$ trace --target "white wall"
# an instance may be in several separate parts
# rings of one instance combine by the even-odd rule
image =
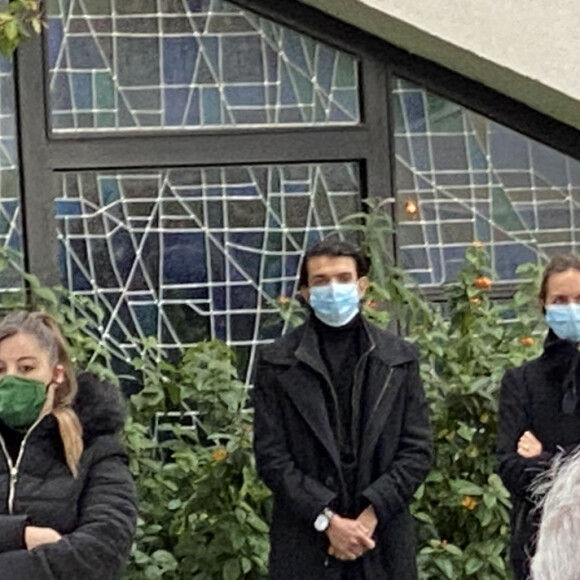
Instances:
[[[411,52],[443,65],[580,129],[580,0],[300,0],[306,4],[313,6],[382,38]]]

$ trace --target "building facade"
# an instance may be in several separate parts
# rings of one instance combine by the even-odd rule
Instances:
[[[476,240],[485,243],[498,278],[497,296],[511,292],[519,264],[544,260],[556,252],[578,250],[576,226],[580,221],[580,131],[448,69],[412,54],[298,2],[254,0],[48,0],[48,25],[42,37],[26,42],[14,61],[0,62],[0,242],[10,252],[0,280],[6,290],[22,288],[25,268],[47,283],[59,283],[96,303],[106,314],[101,334],[119,364],[140,352],[137,339],[153,335],[168,352],[177,352],[196,341],[216,336],[236,347],[243,371],[251,367],[256,345],[282,333],[276,298],[294,295],[300,257],[311,243],[335,231],[346,217],[365,209],[364,200],[379,199],[387,205],[397,228],[390,241],[396,260],[435,301],[442,285],[452,280],[461,266],[466,248]]]

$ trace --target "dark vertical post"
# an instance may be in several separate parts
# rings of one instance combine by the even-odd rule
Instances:
[[[38,277],[42,283],[51,285],[59,282],[56,235],[53,201],[55,195],[52,170],[49,163],[46,112],[48,108],[42,37],[36,36],[24,42],[15,55],[15,76],[19,157],[21,181],[21,201],[24,257],[24,265],[27,270]]]

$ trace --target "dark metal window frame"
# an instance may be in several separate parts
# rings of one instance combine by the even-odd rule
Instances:
[[[357,126],[318,127],[226,128],[217,130],[159,131],[94,134],[50,135],[49,126],[50,114],[47,71],[42,38],[29,39],[17,52],[15,67],[25,267],[45,284],[57,284],[60,280],[57,258],[57,244],[53,201],[58,194],[56,177],[59,172],[95,170],[135,169],[155,167],[172,168],[199,166],[354,161],[360,162],[363,193],[369,197],[391,197],[395,191],[393,180],[391,81],[394,76],[403,77],[575,158],[580,159],[580,132],[575,129],[449,70],[408,53],[309,7],[286,0],[233,0],[237,4],[351,54],[360,60],[362,120]],[[513,290],[509,285],[498,285],[494,291],[499,297],[511,294]],[[427,292],[433,300],[441,299],[441,291]],[[396,253],[396,243],[392,240],[392,251]]]

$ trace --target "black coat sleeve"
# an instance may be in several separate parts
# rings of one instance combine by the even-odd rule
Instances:
[[[432,437],[428,404],[420,377],[418,360],[409,364],[408,377],[405,384],[405,404],[403,421],[397,451],[389,469],[365,489],[362,494],[373,506],[379,521],[388,522],[390,517],[410,504],[417,489],[423,481],[430,469],[432,461]]]
[[[257,469],[260,476],[276,497],[282,499],[285,504],[309,524],[313,523],[319,513],[335,499],[336,493],[330,490],[318,481],[305,474],[297,467],[287,446],[283,417],[281,412],[279,399],[281,395],[276,383],[276,369],[259,361],[256,366],[252,399],[254,410],[254,447]]]
[[[135,528],[137,512],[135,487],[127,465],[125,451],[114,435],[100,437],[93,445],[88,475],[78,508],[79,520],[77,528],[56,543],[42,546],[29,551],[23,549],[0,553],[0,574],[3,580],[117,580],[127,563]]]
[[[24,531],[27,521],[27,516],[19,515],[0,515],[0,553],[13,550],[22,549],[24,546]]]
[[[520,368],[507,370],[502,380],[500,395],[497,451],[499,463],[498,472],[505,486],[514,497],[527,495],[530,484],[539,474],[546,470],[553,456],[552,452],[544,452],[535,458],[527,458],[520,456],[517,452],[517,442],[526,430],[532,430],[532,423],[529,414],[529,404],[524,377],[524,370]]]

